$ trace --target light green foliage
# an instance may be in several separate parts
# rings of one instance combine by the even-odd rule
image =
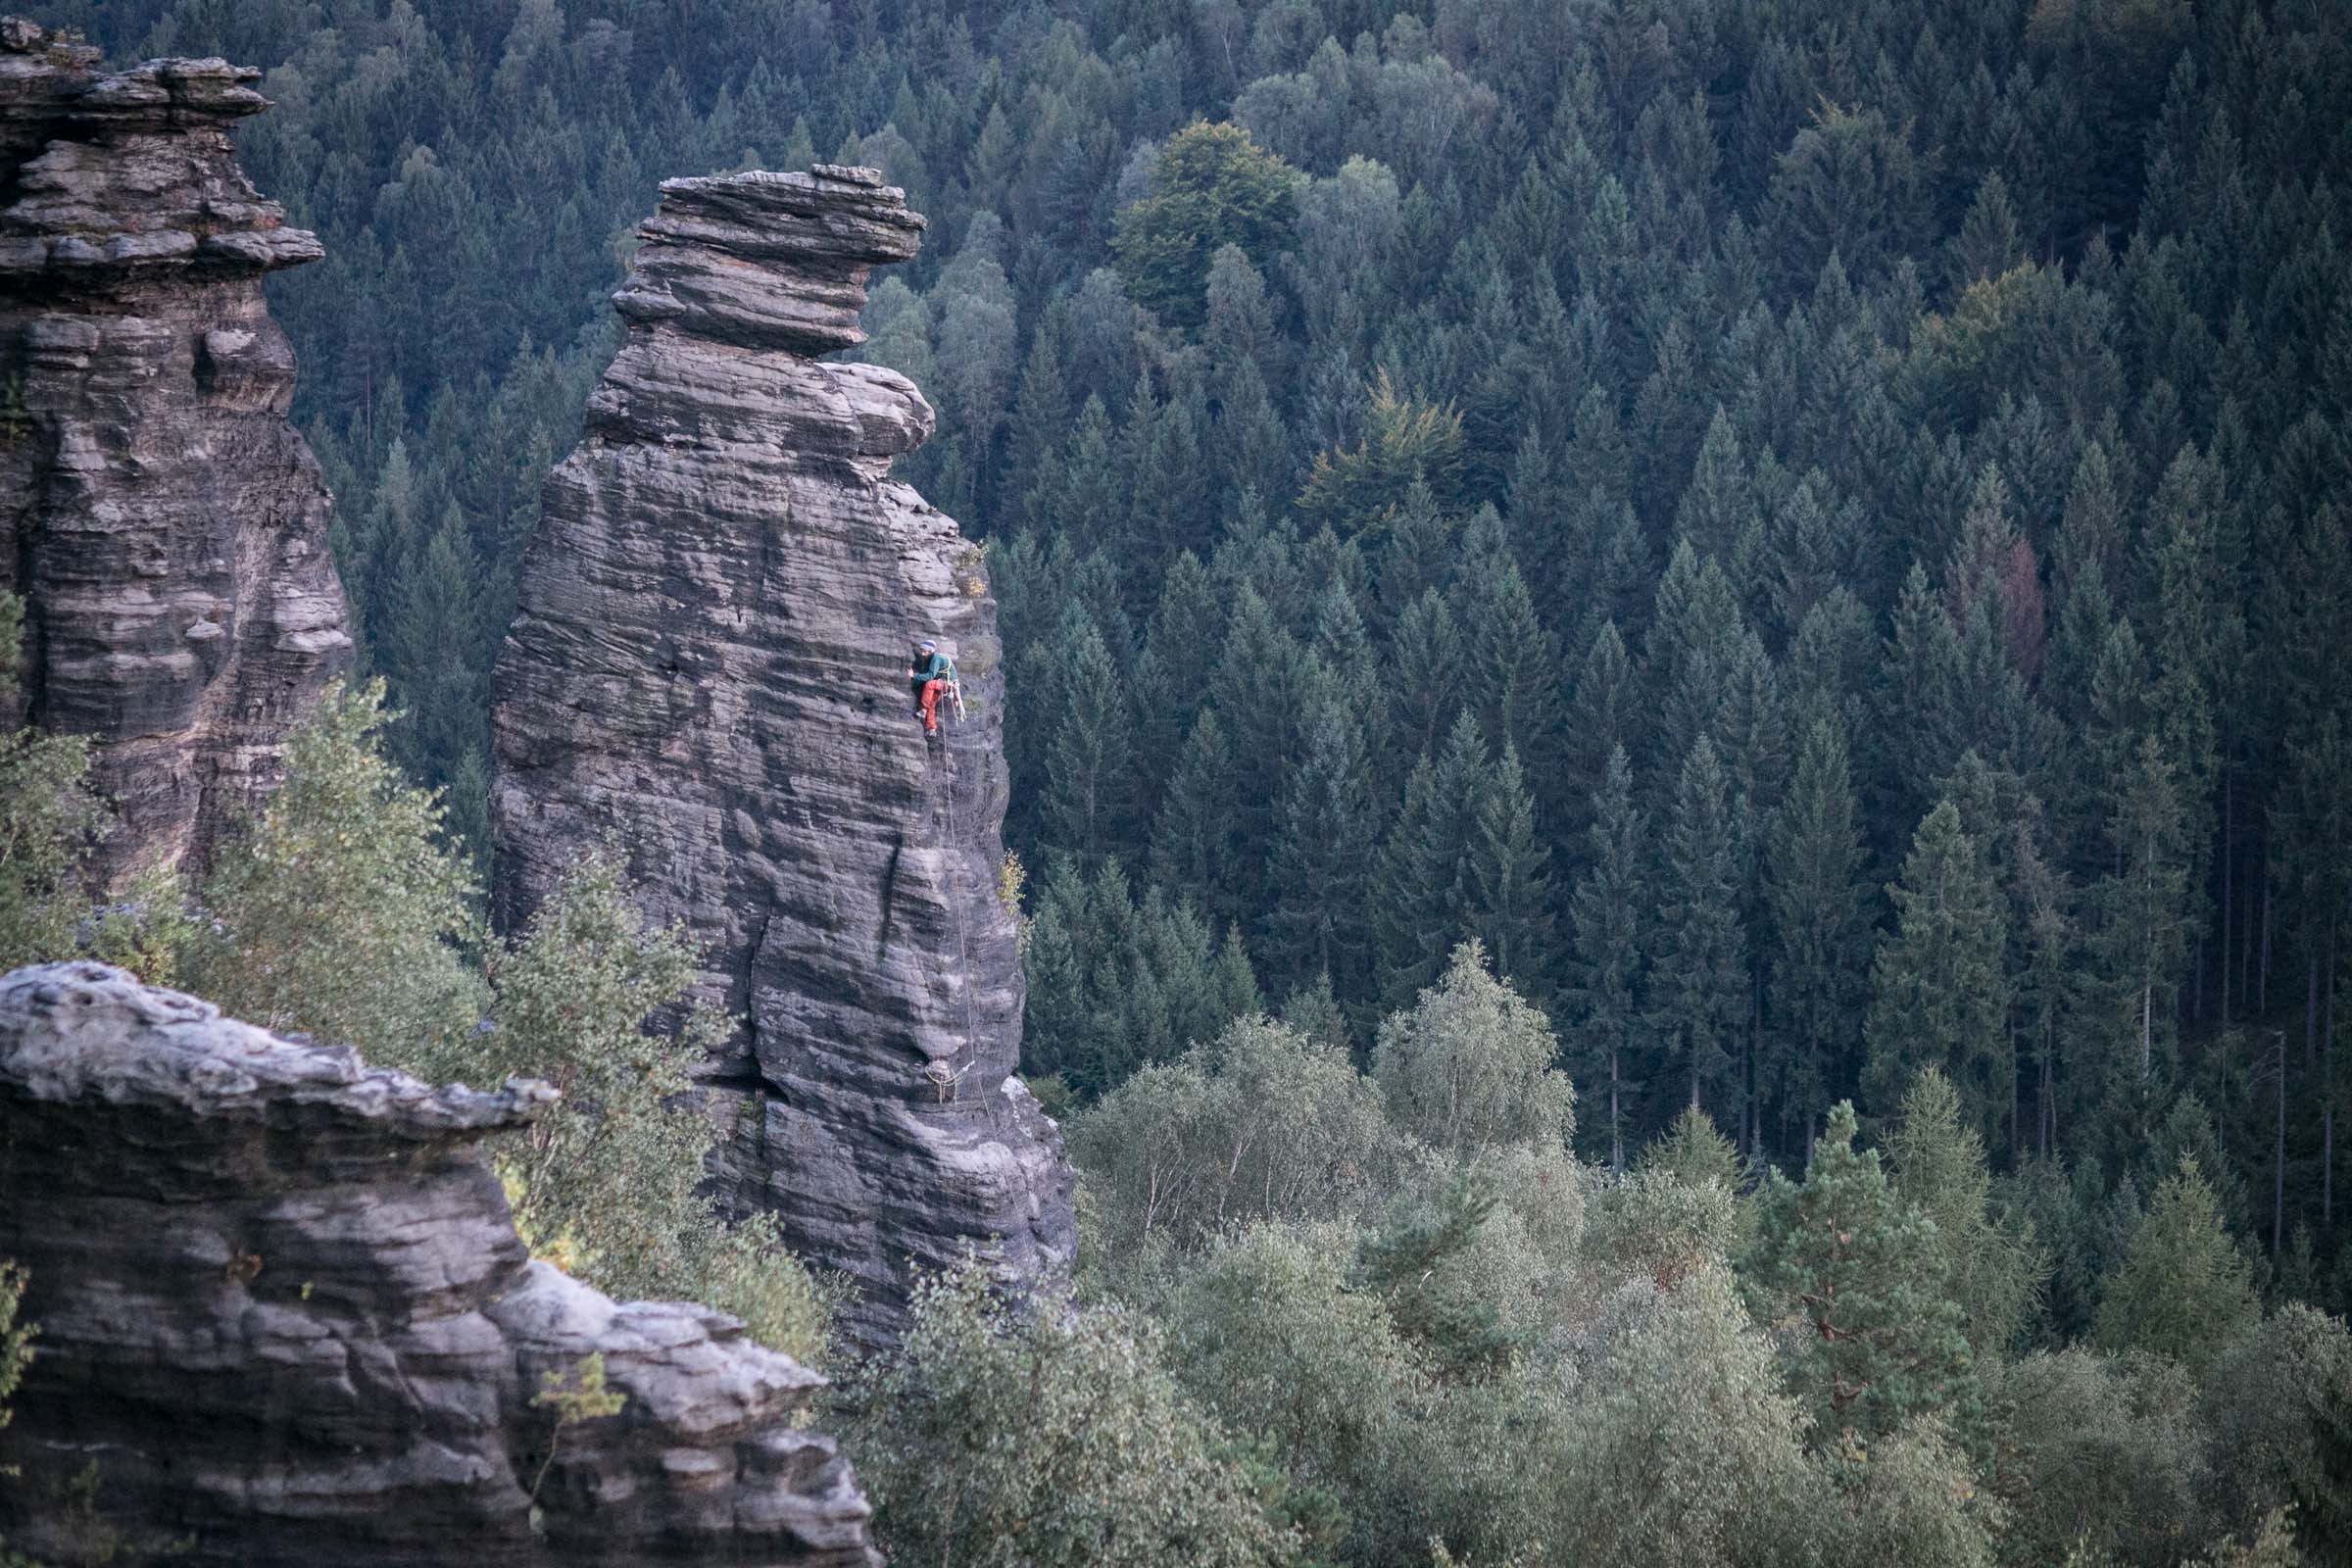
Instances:
[[[2007,1547],[2014,1562],[2054,1562],[2079,1546],[2099,1560],[2169,1565],[2197,1516],[2200,1470],[2191,1383],[2175,1363],[2145,1355],[2107,1356],[2087,1349],[2072,1348],[1987,1368],[1986,1404],[2002,1412],[2003,1487],[2011,1507]]]
[[[89,763],[88,742],[78,736],[53,736],[26,727],[0,736],[0,973],[24,964],[69,956],[74,951],[76,923],[87,908],[79,877],[85,849],[109,825],[105,806],[85,782]],[[24,603],[19,596],[0,591],[0,701],[11,697],[17,689]]]
[[[2206,1376],[2198,1411],[2211,1482],[2206,1492],[2217,1526],[2245,1533],[2259,1529],[2265,1510],[2297,1507],[2297,1529],[2315,1552],[2322,1546],[2316,1532],[2340,1524],[2346,1479],[2340,1470],[2342,1434],[2336,1426],[2352,1408],[2352,1337],[2342,1319],[2292,1302],[2218,1355]]]
[[[1925,1069],[1904,1097],[1898,1120],[1888,1136],[1886,1150],[1895,1196],[1934,1223],[1944,1258],[1948,1293],[1962,1310],[1966,1332],[1979,1360],[2007,1352],[2034,1304],[2049,1267],[2029,1220],[1994,1216],[1991,1206],[1992,1186],[1980,1134],[1963,1120],[1959,1097],[1938,1069]]]
[[[1343,536],[1378,541],[1393,531],[1421,486],[1421,496],[1455,505],[1462,496],[1464,425],[1459,413],[1403,395],[1384,370],[1373,381],[1361,439],[1350,447],[1318,452],[1296,503],[1303,518],[1330,526]]]
[[[1746,1171],[1735,1146],[1725,1138],[1711,1117],[1698,1106],[1685,1106],[1676,1116],[1666,1134],[1643,1149],[1638,1164],[1641,1170],[1667,1175],[1692,1186],[1713,1182],[1734,1193],[1745,1182]]]
[[[542,1374],[540,1392],[530,1400],[533,1407],[553,1411],[554,1421],[546,1452],[536,1473],[529,1494],[534,1502],[557,1456],[565,1432],[582,1424],[617,1414],[626,1406],[626,1396],[607,1388],[604,1355],[598,1350],[569,1367],[553,1369]]]
[[[2249,1266],[2224,1228],[2214,1196],[2193,1158],[2183,1155],[2176,1172],[2160,1185],[2121,1259],[2104,1279],[2093,1332],[2098,1343],[2113,1349],[2139,1348],[2175,1358],[2197,1373],[2259,1320],[2259,1306],[2251,1287]]]
[[[518,1223],[544,1252],[606,1291],[623,1298],[690,1297],[743,1316],[760,1339],[808,1362],[823,1356],[827,1312],[818,1289],[764,1226],[727,1227],[697,1190],[717,1132],[697,1106],[679,1100],[722,1024],[712,1012],[691,1006],[675,1034],[648,1033],[644,1021],[687,993],[698,975],[697,954],[678,931],[648,928],[630,901],[616,861],[602,853],[585,857],[535,913],[516,944],[492,956],[493,1026],[436,1067],[483,1080],[525,1075],[554,1083],[565,1098],[505,1154]]]
[[[7,1402],[15,1393],[31,1356],[31,1343],[38,1326],[18,1320],[27,1277],[24,1269],[13,1262],[0,1260],[0,1430],[6,1427],[13,1415]]]
[[[1151,194],[1118,214],[1112,247],[1131,297],[1171,324],[1194,327],[1202,321],[1209,265],[1219,247],[1234,244],[1262,269],[1285,244],[1294,225],[1301,175],[1280,157],[1261,148],[1238,124],[1196,122],[1168,138],[1152,170]]]
[[[1948,1412],[1963,1422],[1974,1414],[1975,1396],[1960,1309],[1948,1297],[1948,1269],[1936,1227],[1890,1188],[1875,1152],[1854,1149],[1855,1117],[1850,1103],[1839,1102],[1815,1149],[1813,1167],[1800,1185],[1776,1173],[1758,1198],[1757,1233],[1745,1259],[1749,1288],[1759,1314],[1782,1331],[1792,1377],[1820,1417],[1825,1439],[1855,1429],[1867,1442],[1898,1428],[1917,1413]]]
[[[1582,1563],[1709,1565],[1770,1561],[1773,1544],[1792,1529],[1808,1482],[1799,1437],[1804,1420],[1797,1402],[1782,1392],[1770,1344],[1742,1311],[1727,1271],[1705,1266],[1668,1293],[1629,1286],[1586,1360],[1575,1396],[1546,1440],[1558,1447],[1545,1491],[1553,1515],[1545,1529],[1557,1560]]]
[[[1300,1483],[1336,1495],[1348,1521],[1345,1558],[1352,1562],[1395,1561],[1420,1549],[1433,1531],[1457,1544],[1481,1530],[1468,1492],[1479,1443],[1460,1432],[1463,1411],[1448,1396],[1426,1354],[1393,1323],[1380,1296],[1350,1285],[1351,1263],[1361,1234],[1351,1226],[1266,1225],[1222,1239],[1179,1277],[1158,1303],[1173,1359],[1186,1386],[1229,1422],[1267,1432]]]
[[[1407,1151],[1383,1119],[1377,1091],[1356,1072],[1343,1046],[1314,1040],[1265,1018],[1248,1018],[1169,1065],[1147,1067],[1071,1122],[1066,1133],[1070,1153],[1100,1197],[1107,1248],[1118,1256],[1156,1237],[1189,1246],[1218,1228],[1258,1218],[1329,1218],[1360,1212],[1377,1200]]]
[[[1669,1169],[1643,1166],[1601,1192],[1592,1205],[1584,1245],[1604,1282],[1641,1278],[1666,1290],[1700,1268],[1721,1265],[1738,1247],[1744,1233],[1740,1207],[1733,1192],[1717,1178],[1687,1181]]]
[[[485,992],[458,947],[478,935],[474,873],[441,843],[442,808],[435,793],[411,786],[381,751],[380,734],[390,721],[379,681],[355,689],[331,686],[318,709],[288,740],[286,780],[248,828],[220,848],[201,897],[208,921],[183,962],[187,984],[230,1014],[280,1032],[297,1030],[360,1049],[370,1060],[432,1073],[449,1066],[457,1044],[481,1018]]]
[[[1393,1015],[1380,1028],[1372,1068],[1392,1124],[1439,1150],[1459,1156],[1474,1149],[1521,1142],[1562,1147],[1574,1130],[1574,1089],[1566,1075],[1552,1067],[1559,1049],[1546,1018],[1490,972],[1482,946],[1474,941],[1458,946],[1445,974],[1412,1010]]]
[[[2182,1568],[2303,1568],[2308,1560],[2298,1548],[2289,1511],[2282,1508],[2269,1512],[2249,1539],[2242,1542],[2233,1537],[2223,1540],[2210,1553],[2182,1564]]]
[[[0,1260],[0,1431],[5,1429],[14,1415],[8,1401],[16,1391],[32,1354],[31,1346],[38,1326],[18,1320],[26,1281],[24,1269],[11,1261]],[[35,1564],[9,1549],[4,1539],[0,1539],[0,1568],[39,1568]],[[0,1485],[9,1482],[16,1475],[13,1467],[0,1464]]]
[[[877,1534],[895,1561],[1008,1568],[1155,1568],[1179,1562],[1205,1568],[1248,1568],[1298,1561],[1301,1542],[1275,1517],[1224,1432],[1184,1397],[1160,1362],[1156,1334],[1148,1323],[1120,1310],[1041,1310],[1019,1317],[996,1299],[985,1270],[971,1263],[917,1285],[904,1343],[856,1380],[859,1415],[847,1440],[877,1509]]]
[[[1850,1440],[1817,1458],[1814,1464],[1832,1505],[1811,1510],[1807,1522],[1817,1554],[1808,1559],[1832,1568],[1992,1568],[2006,1514],[1995,1498],[1982,1489],[1967,1456],[1934,1422],[1924,1422],[1866,1446]]]

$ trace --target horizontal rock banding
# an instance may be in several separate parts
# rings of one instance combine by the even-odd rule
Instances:
[[[591,403],[586,439],[552,473],[494,694],[494,804],[500,918],[520,922],[587,846],[610,839],[626,851],[650,914],[682,922],[709,954],[703,989],[737,1026],[706,1075],[712,1111],[730,1131],[715,1180],[735,1208],[775,1211],[796,1250],[858,1283],[846,1325],[862,1340],[889,1339],[913,1273],[974,1248],[1016,1283],[1064,1268],[1074,1238],[1057,1134],[1015,1079],[1022,991],[1014,919],[996,895],[1004,798],[1000,654],[979,552],[888,466],[931,432],[934,415],[908,380],[881,368],[812,358],[854,344],[870,268],[913,255],[922,222],[872,171],[824,169],[669,181],[616,302],[629,335]],[[932,635],[961,665],[966,715],[934,744],[911,715],[906,671],[912,640]]]
[[[94,53],[13,18],[0,20],[0,377],[8,401],[0,432],[0,587],[28,601],[22,691],[0,702],[0,718],[93,738],[93,782],[114,802],[121,825],[101,847],[98,869],[109,880],[135,864],[201,865],[221,829],[279,777],[284,736],[352,655],[344,598],[326,543],[330,500],[310,451],[285,418],[293,393],[294,354],[262,296],[265,273],[318,258],[319,243],[258,194],[236,167],[229,131],[237,120],[267,107],[251,71],[217,60],[153,62],[117,74],[97,72]]]
[[[40,1333],[0,1454],[23,1473],[0,1490],[0,1536],[37,1559],[70,1560],[84,1521],[63,1503],[88,1472],[95,1515],[122,1544],[124,1560],[288,1567],[325,1563],[493,1566],[710,1561],[781,1565],[871,1565],[866,1503],[829,1440],[795,1423],[820,1377],[747,1339],[739,1321],[685,1302],[617,1303],[526,1255],[479,1141],[526,1124],[555,1095],[543,1085],[432,1089],[401,1074],[368,1068],[350,1051],[277,1037],[103,965],[71,962],[17,971],[0,984],[0,1249],[29,1271],[24,1312]],[[552,1414],[533,1402],[545,1374],[574,1369],[594,1353],[626,1402],[617,1414],[565,1431],[549,1459]]]

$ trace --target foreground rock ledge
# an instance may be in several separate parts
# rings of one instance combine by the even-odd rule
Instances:
[[[0,700],[0,728],[25,721],[94,740],[93,781],[117,806],[122,826],[98,848],[98,871],[110,880],[137,863],[201,864],[220,830],[280,776],[284,737],[352,656],[344,599],[326,544],[330,498],[311,452],[286,419],[294,385],[294,354],[263,299],[264,274],[319,258],[319,243],[258,194],[236,166],[229,135],[236,121],[269,106],[251,84],[260,74],[217,60],[158,60],[116,74],[96,70],[96,53],[16,18],[0,18],[0,586],[29,601],[21,695]]]
[[[528,1122],[555,1093],[524,1082],[488,1094],[366,1067],[351,1051],[277,1037],[101,964],[24,968],[0,980],[0,1253],[30,1270],[25,1313],[41,1330],[0,1456],[23,1474],[0,1489],[0,1536],[37,1560],[76,1561],[92,1517],[122,1544],[118,1563],[293,1565],[879,1564],[867,1537],[868,1506],[830,1440],[794,1424],[820,1377],[747,1339],[738,1320],[686,1302],[616,1303],[526,1254],[478,1141]],[[544,1372],[572,1366],[600,1352],[623,1411],[564,1433],[532,1502],[553,1421],[530,1403]],[[68,1502],[86,1476],[96,1487],[88,1514]]]
[[[858,1285],[844,1326],[869,1345],[893,1337],[913,1273],[974,1249],[1015,1287],[1060,1273],[1074,1247],[1069,1179],[1055,1129],[1015,1078],[1023,996],[1015,920],[997,893],[1005,797],[1001,657],[980,551],[888,468],[931,433],[935,416],[913,385],[890,369],[812,357],[856,344],[870,268],[913,256],[923,222],[872,170],[824,168],[667,181],[614,305],[629,324],[625,343],[590,403],[586,439],[552,472],[494,690],[494,808],[500,919],[518,925],[587,849],[608,842],[625,851],[649,914],[682,923],[708,956],[702,990],[736,1025],[705,1076],[710,1107],[728,1131],[716,1184],[735,1209],[774,1211],[796,1252]],[[932,635],[961,665],[966,714],[931,743],[908,711],[909,643]]]

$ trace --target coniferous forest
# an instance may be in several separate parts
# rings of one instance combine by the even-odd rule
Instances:
[[[1168,1481],[1203,1509],[1197,1561],[1470,1562],[2325,1562],[2351,1542],[2352,1279],[2352,29],[2332,0],[1099,0],[1041,6],[860,0],[63,0],[30,8],[122,58],[217,54],[265,67],[273,110],[239,132],[243,167],[328,254],[270,287],[304,368],[294,416],[327,470],[365,670],[388,683],[392,760],[446,799],[453,847],[488,858],[488,689],[541,491],[619,336],[608,300],[664,176],[832,162],[879,167],[931,222],[920,258],[877,276],[859,354],[918,383],[941,428],[900,470],[984,546],[1007,648],[1008,885],[1026,917],[1026,1075],[1070,1130],[1093,1298],[1124,1302],[1152,1372],[1090,1321],[1042,1328],[1065,1397],[1116,1385],[1125,1420],[1223,1468]],[[984,1293],[950,1277],[871,1406],[903,1413],[854,1453],[904,1543],[931,1558],[995,1527],[921,1489],[957,1431],[1008,1419]],[[1586,1288],[1601,1274],[1679,1288],[1679,1306]]]

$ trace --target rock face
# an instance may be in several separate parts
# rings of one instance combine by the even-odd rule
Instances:
[[[1069,1179],[1055,1129],[1015,1078],[1023,992],[1015,921],[997,894],[1004,796],[1000,652],[979,550],[887,468],[933,429],[934,414],[908,380],[884,368],[813,358],[857,343],[868,270],[914,254],[923,222],[873,171],[821,167],[813,172],[669,180],[615,306],[629,322],[626,342],[592,400],[585,441],[553,471],[495,689],[493,808],[501,919],[520,923],[585,848],[610,840],[627,854],[652,915],[682,922],[709,953],[703,991],[736,1025],[706,1076],[713,1112],[732,1129],[715,1180],[738,1210],[773,1209],[797,1251],[859,1285],[846,1326],[867,1341],[889,1339],[914,1267],[946,1264],[969,1244],[1016,1285],[1064,1269],[1074,1245]],[[934,742],[911,715],[906,671],[911,642],[927,634],[959,662],[966,710]]]
[[[23,1473],[0,1488],[0,1537],[42,1561],[86,1561],[95,1520],[130,1563],[307,1565],[879,1564],[867,1541],[868,1506],[828,1439],[794,1424],[818,1376],[745,1338],[738,1321],[688,1303],[617,1303],[526,1255],[478,1141],[528,1121],[554,1091],[516,1082],[492,1095],[366,1068],[350,1051],[276,1037],[97,963],[30,967],[0,980],[0,1252],[30,1271],[24,1313],[40,1330],[0,1456]],[[598,1353],[622,1409],[555,1434],[554,1412],[533,1402],[548,1372],[570,1373]]]
[[[330,500],[310,451],[286,420],[294,377],[293,352],[263,301],[263,274],[319,257],[319,243],[254,191],[233,163],[230,126],[268,104],[249,84],[259,74],[218,61],[157,60],[116,74],[96,72],[93,51],[0,18],[0,586],[28,600],[23,692],[0,702],[0,724],[31,723],[96,738],[94,782],[117,803],[122,825],[101,851],[109,878],[134,863],[200,861],[234,811],[276,781],[283,735],[351,655],[344,601],[325,537]]]

